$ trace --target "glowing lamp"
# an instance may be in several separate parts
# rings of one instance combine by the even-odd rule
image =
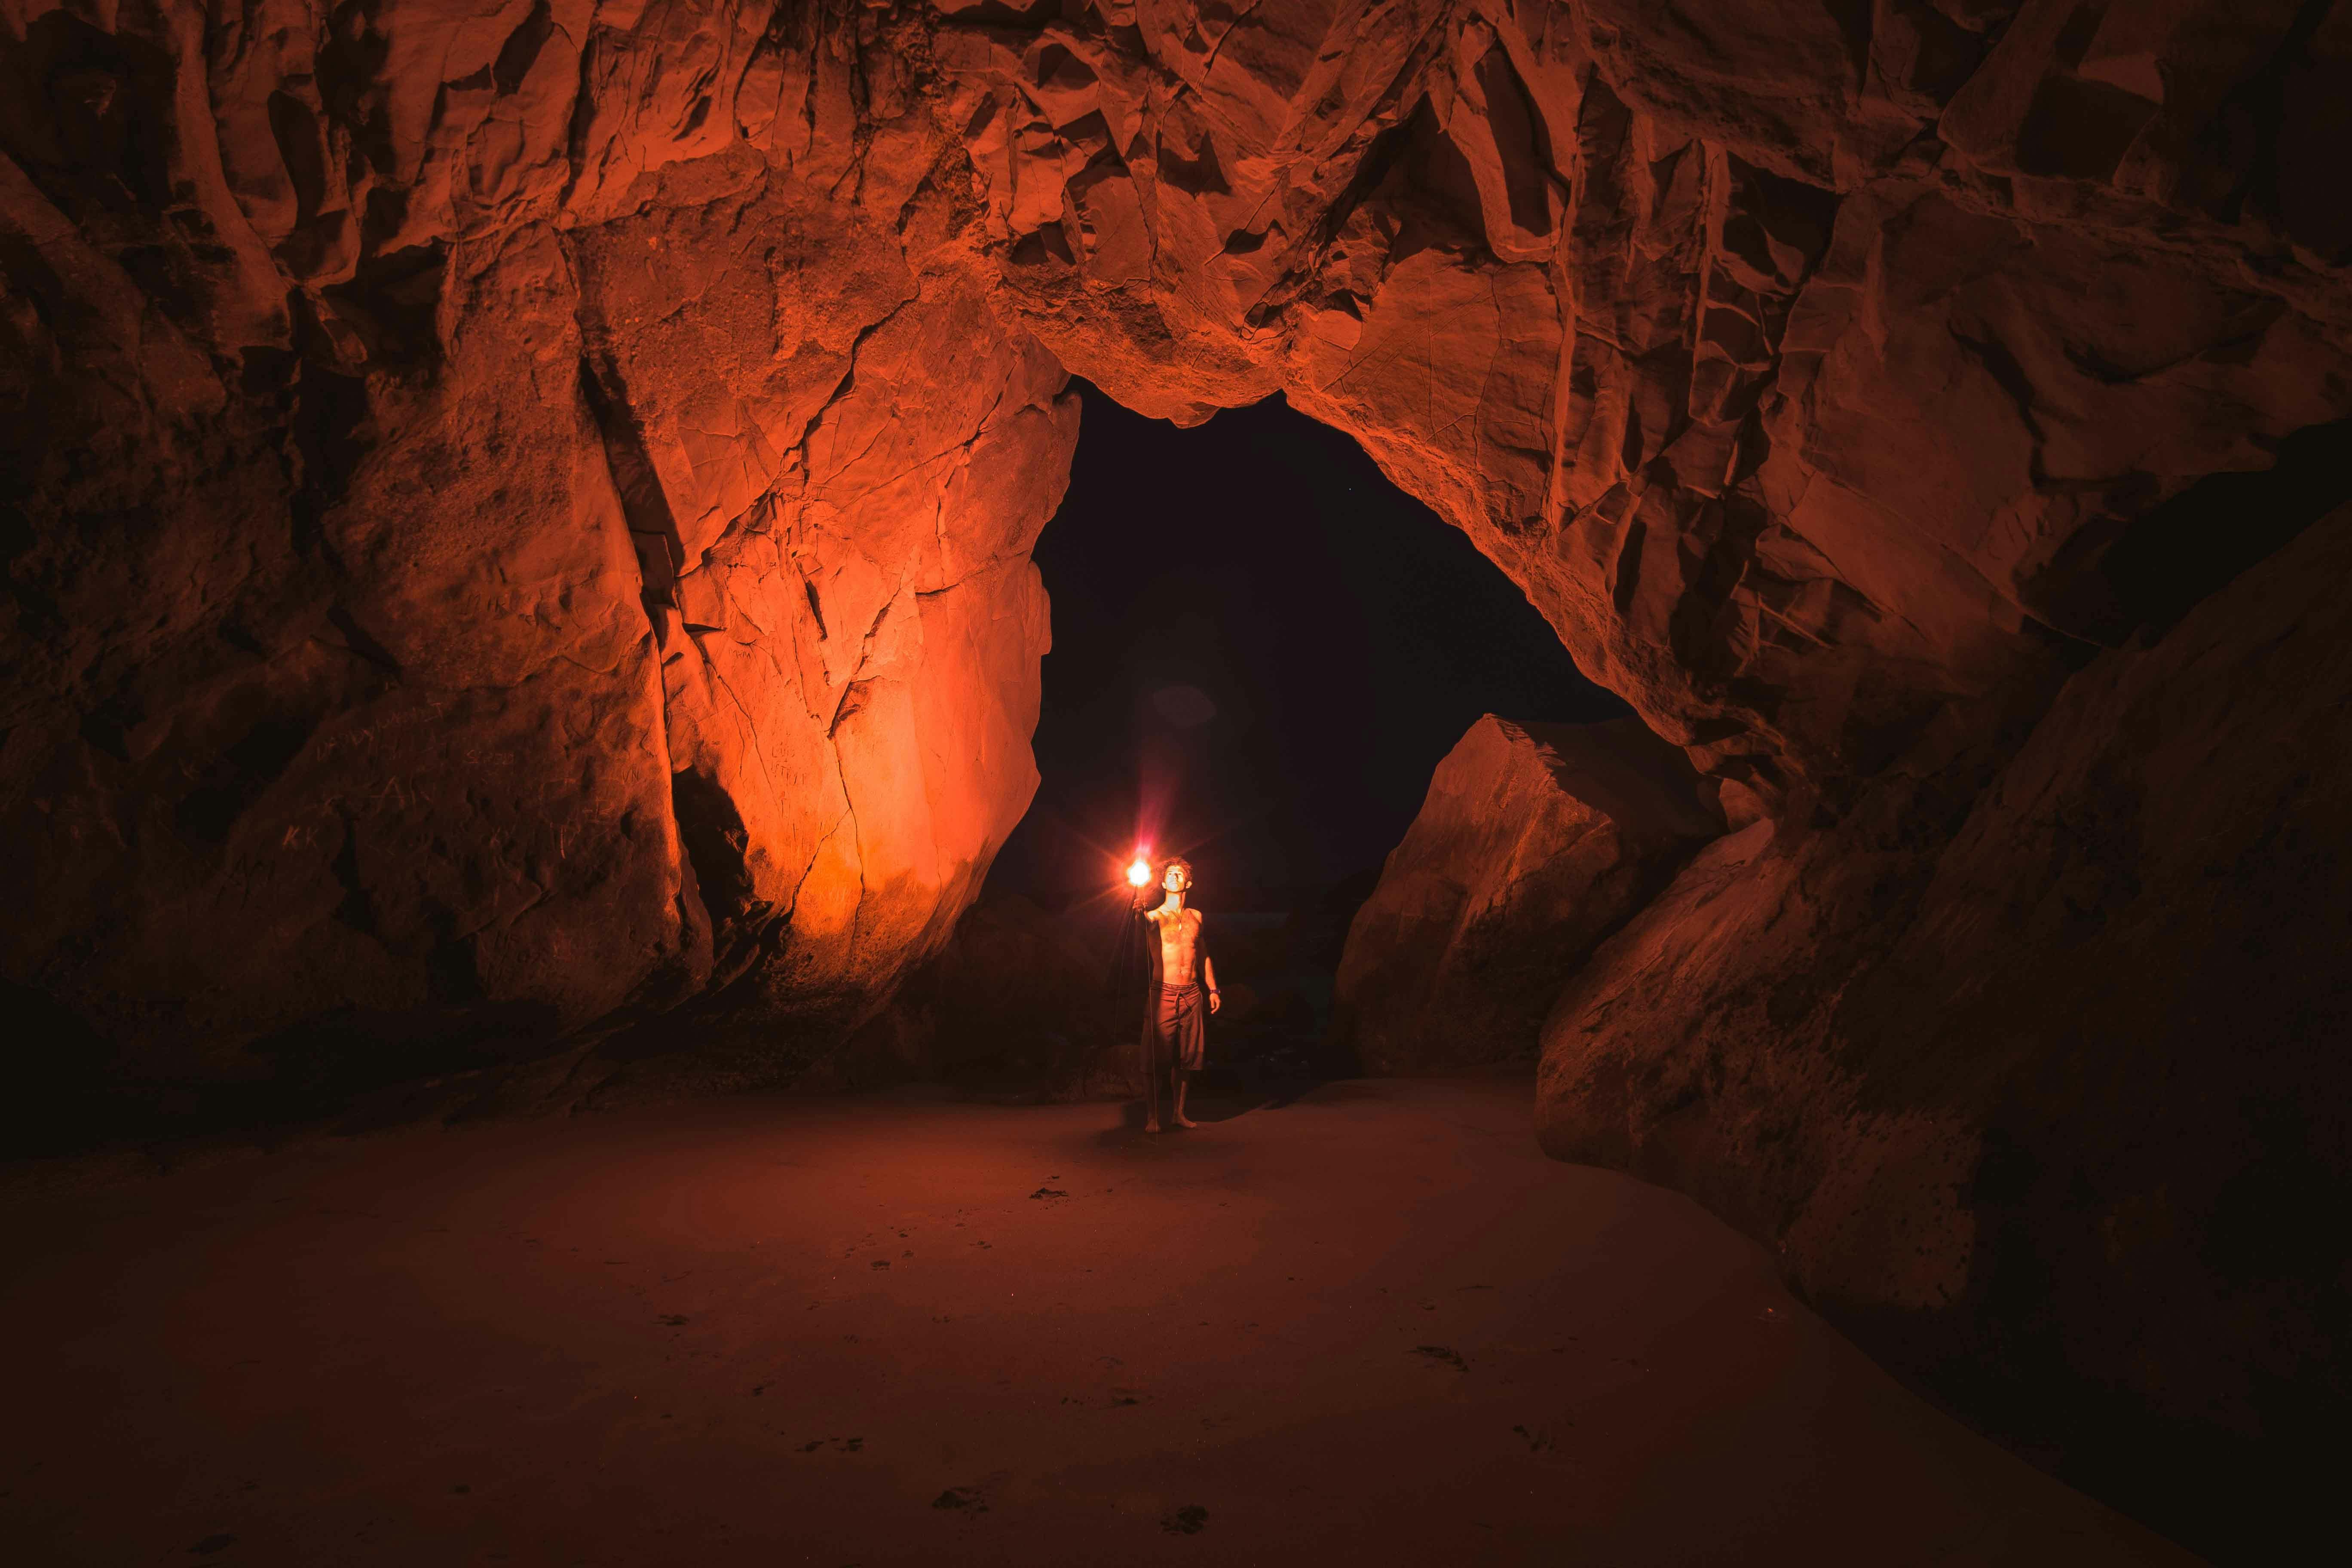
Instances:
[[[1127,868],[1127,879],[1133,887],[1140,889],[1148,885],[1151,879],[1151,869],[1149,862],[1143,854],[1139,853],[1138,857]]]

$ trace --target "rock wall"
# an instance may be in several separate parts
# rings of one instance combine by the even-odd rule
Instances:
[[[2340,1399],[2347,1301],[2339,1259],[2221,1201],[2221,1192],[2337,1191],[2347,1151],[2304,1111],[2204,1116],[2194,1106],[2342,1099],[2326,927],[2287,935],[2263,889],[2345,886],[2333,858],[2309,859],[2311,785],[2284,785],[2253,818],[2227,792],[2186,792],[2164,847],[2127,833],[2077,847],[2074,822],[2144,758],[2147,721],[2075,712],[2091,671],[2168,657],[2185,616],[2351,493],[2346,221],[2328,174],[2351,150],[2352,18],[2333,5],[1733,1],[1704,5],[1582,4],[1104,7],[961,30],[952,41],[1011,310],[1066,362],[1131,405],[1182,419],[1270,389],[1347,431],[1517,580],[1580,659],[1762,822],[1701,858],[1643,931],[1675,931],[1682,991],[1655,996],[1627,945],[1570,994],[1549,1035],[1542,1119],[1556,1152],[1630,1165],[1693,1192],[1792,1258],[1792,1272],[1883,1355],[2031,1451],[2214,1549],[2245,1552],[2251,1527],[2198,1499],[2257,1496],[2291,1521],[2313,1418]],[[2043,919],[2139,931],[2136,944],[2032,954],[1975,917],[1969,1049],[1895,956],[1895,937],[1942,907],[1927,890],[2019,758],[2076,748],[2109,762],[2023,838],[2061,866]],[[2272,994],[2243,1026],[2135,1009],[2157,1076],[2134,1083],[2121,1025],[2079,1045],[2065,994],[2139,995],[2144,971],[2225,995],[2249,974],[2227,945],[2242,929],[2311,961],[2262,970]],[[2233,688],[2247,732],[2326,723],[2250,679]],[[2178,878],[2170,847],[2225,842],[2242,856]],[[2283,1146],[2299,1174],[2275,1188],[2253,1175]],[[2264,647],[2257,607],[2221,659]],[[2160,1103],[2165,1154],[2131,1150]],[[2165,1160],[2182,1167],[2176,1199],[2148,1183]]]
[[[0,126],[7,251],[12,693],[0,773],[38,921],[10,942],[7,973],[177,1072],[235,1076],[251,1043],[346,1005],[370,1019],[456,1013],[540,1038],[740,979],[784,1016],[854,1021],[944,931],[1021,803],[1042,609],[1021,557],[1054,502],[1072,433],[1063,364],[1139,406],[1187,418],[1275,390],[1341,426],[1515,574],[1591,669],[1716,776],[1831,818],[1939,723],[1995,755],[2008,709],[2046,698],[2074,647],[2119,641],[2228,574],[2168,556],[2202,477],[2309,463],[2289,437],[2351,413],[2340,209],[2325,193],[2346,26],[2326,7],[1727,4],[1674,14],[1638,5],[1293,1],[1232,13],[1176,5],[405,4],[97,11],[11,0]]]
[[[1392,1073],[1533,1058],[1551,1001],[1599,943],[1649,901],[1701,843],[1724,830],[1712,784],[1694,773],[1684,756],[1633,718],[1590,725],[1516,723],[1489,715],[1476,721],[1437,768],[1425,802],[1351,925],[1336,976],[1333,1031],[1370,1072]]]
[[[2053,931],[2095,928],[2052,982],[2124,1002],[2148,964],[2195,986],[2244,973],[2164,900],[2210,896],[2221,929],[2267,931],[2258,890],[2336,874],[2284,783],[2236,860],[2190,863],[2259,806],[2217,787],[2164,801],[2170,838],[2075,830],[2157,746],[2168,660],[2266,658],[2258,606],[2197,634],[2199,605],[2347,495],[2352,220],[2335,191],[2352,133],[2352,12],[2324,0],[1270,0],[1248,7],[1162,0],[0,0],[0,875],[16,899],[0,960],[13,1009],[43,1024],[25,1067],[148,1098],[388,1080],[617,1034],[697,999],[786,1079],[825,1058],[945,934],[1024,803],[1045,609],[1025,549],[1055,505],[1076,427],[1066,368],[1138,408],[1188,419],[1275,390],[1344,430],[1516,577],[1583,664],[1777,835],[1710,850],[1659,909],[1704,973],[1646,1043],[1555,1025],[1545,1116],[1554,1144],[1666,1176],[1775,1243],[1847,1322],[1928,1323],[1873,1342],[1948,1392],[2000,1370],[2017,1345],[2086,1346],[2074,1385],[2142,1417],[2203,1388],[2197,1431],[2267,1434],[2270,1344],[2317,1344],[2344,1286],[2278,1236],[2239,1262],[2284,1283],[2234,1316],[2206,1304],[2237,1243],[2221,1201],[2051,1197],[2072,1143],[2165,1095],[2001,984],[1984,889],[2032,867]],[[2221,1051],[2168,1034],[2177,1104],[2334,1103],[2342,1072],[2295,1044],[2335,1016],[2317,965],[2283,969]],[[2275,660],[2276,682],[2200,701],[2160,753],[2197,778],[2195,725],[2237,727],[2266,780],[2306,696]],[[2340,1172],[2326,1127],[2263,1133],[2246,1111],[2171,1123],[2184,1168],[2219,1173],[2275,1134]],[[1957,1037],[1893,979],[1948,953],[1993,979]],[[1761,1016],[1718,1061],[1697,1000]],[[2105,1294],[2108,1249],[2147,1271],[2129,1304]],[[1991,1254],[2040,1259],[1978,1288]]]
[[[2233,1560],[2267,1561],[2288,1551],[2352,1384],[2342,1352],[2352,1321],[2339,1226],[2352,1186],[2341,1046],[2352,1034],[2351,798],[2352,690],[2352,509],[2344,509],[2192,612],[2160,642],[2104,653],[2079,672],[1980,793],[1883,783],[1834,833],[1761,821],[1710,846],[1568,985],[1547,1026],[1538,1120],[1546,1149],[1682,1187],[1772,1247],[1802,1289],[1895,1363],[1920,1372],[1990,1428]]]
[[[12,8],[0,113],[0,254],[5,254],[10,685],[0,762],[7,881],[24,901],[0,951],[8,979],[96,1032],[110,1080],[176,1099],[219,1082],[329,1089],[533,1054],[736,984],[734,1016],[755,1021],[783,1074],[829,1047],[943,938],[1025,805],[1046,606],[1026,549],[1058,501],[1077,420],[1060,365],[993,310],[954,237],[970,214],[919,191],[936,135],[874,13],[728,23],[664,6],[601,23],[593,5],[290,6],[232,14]],[[706,93],[714,49],[736,85],[816,59],[860,108],[827,131],[752,135]]]
[[[2116,551],[2168,533],[2168,505],[2210,473],[2268,468],[2289,434],[2351,413],[2343,223],[2326,170],[2347,142],[2334,100],[2352,71],[2352,25],[2326,6],[2024,5],[1722,0],[1708,5],[1293,2],[1236,10],[1112,5],[942,35],[1014,310],[1067,363],[1131,405],[1184,419],[1270,390],[1357,437],[1397,480],[1467,532],[1529,592],[1580,662],[1716,774],[1836,812],[1945,714],[1969,708],[1989,745],[2004,704],[2048,679],[2080,641],[2108,645],[2220,578],[2207,561],[2119,576]]]

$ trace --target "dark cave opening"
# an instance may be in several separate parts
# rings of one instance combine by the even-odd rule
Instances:
[[[1623,701],[1585,678],[1528,597],[1469,539],[1391,483],[1355,441],[1272,398],[1186,428],[1135,414],[1081,380],[1084,416],[1066,495],[1032,552],[1051,600],[1053,647],[1043,661],[1035,799],[1000,852],[938,987],[940,1055],[958,1081],[1061,1079],[1117,1030],[1116,1015],[1086,1016],[1085,999],[1115,968],[1127,896],[1119,868],[1138,846],[1188,858],[1198,869],[1193,902],[1218,923],[1214,946],[1238,1002],[1213,1027],[1206,1086],[1239,1087],[1269,1063],[1330,1077],[1360,1066],[1332,1032],[1333,984],[1350,923],[1432,790],[1433,773],[1486,714],[1537,723],[1591,723],[1627,714]],[[1050,977],[1006,986],[978,1008],[953,1000],[991,985],[975,969]]]
[[[1557,722],[1594,722],[1629,712],[1622,700],[1585,679],[1528,598],[1470,541],[1391,483],[1353,441],[1272,398],[1188,429],[1131,413],[1082,381],[1085,414],[1066,497],[1033,552],[1051,599],[1054,647],[1043,662],[1041,713],[1034,744],[1041,781],[1034,805],[998,855],[987,886],[1059,909],[1100,889],[1107,854],[1118,859],[1139,837],[1192,858],[1223,909],[1276,910],[1378,867],[1419,808],[1435,764],[1481,714]]]

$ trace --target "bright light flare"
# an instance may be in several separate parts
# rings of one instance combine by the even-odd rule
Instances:
[[[1127,879],[1133,887],[1139,889],[1148,885],[1151,880],[1151,868],[1148,859],[1148,851],[1139,851],[1137,857],[1127,868]]]

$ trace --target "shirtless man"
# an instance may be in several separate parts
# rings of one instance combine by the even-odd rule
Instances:
[[[1186,907],[1185,897],[1192,883],[1191,864],[1180,857],[1167,863],[1162,880],[1164,901],[1140,917],[1150,924],[1145,946],[1150,960],[1152,990],[1148,994],[1144,1041],[1147,1078],[1147,1132],[1161,1131],[1160,1104],[1163,1087],[1172,1085],[1172,1123],[1189,1129],[1198,1125],[1183,1114],[1188,1075],[1202,1068],[1204,1047],[1204,991],[1206,1013],[1213,1014],[1221,1005],[1215,973],[1202,937],[1203,914]]]

